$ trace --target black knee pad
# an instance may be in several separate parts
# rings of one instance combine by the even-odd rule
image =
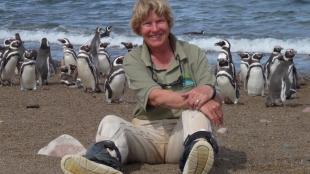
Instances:
[[[189,154],[192,148],[197,141],[195,140],[203,138],[208,141],[212,147],[215,153],[216,154],[217,154],[219,150],[218,145],[214,137],[211,132],[205,131],[199,131],[192,134],[193,135],[188,135],[184,142],[184,149],[183,154],[180,160],[179,167],[182,172]]]

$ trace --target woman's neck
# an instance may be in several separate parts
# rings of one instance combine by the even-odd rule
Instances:
[[[161,69],[168,69],[171,61],[174,57],[174,54],[172,49],[169,43],[157,48],[151,49],[151,57],[152,61],[156,68]]]

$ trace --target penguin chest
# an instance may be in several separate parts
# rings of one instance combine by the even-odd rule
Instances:
[[[20,79],[22,81],[20,81],[22,89],[35,89],[36,87],[36,76],[35,65],[26,65],[28,66],[24,66],[23,69]]]
[[[78,59],[77,62],[78,77],[81,79],[82,84],[84,88],[88,88],[95,89],[96,81],[95,82],[95,77],[92,71],[90,66],[86,60],[84,59]]]
[[[240,64],[240,75],[241,81],[245,81],[248,70],[248,66],[245,64]]]
[[[109,85],[108,83],[110,90],[111,88],[111,91],[107,90],[105,91],[107,92],[111,92],[113,93],[108,96],[111,96],[112,99],[116,99],[120,98],[123,94],[125,88],[126,78],[124,73],[120,74],[119,74],[113,77],[113,78],[109,83]]]
[[[107,56],[104,54],[98,54],[99,69],[100,73],[103,73],[101,74],[105,75],[109,74],[111,68],[110,67],[110,63]]]
[[[18,58],[18,56],[12,56],[8,61],[6,65],[5,65],[1,75],[2,80],[11,80],[15,74],[15,69],[17,64]]]
[[[77,65],[76,60],[72,53],[68,52],[64,52],[64,59],[63,57],[64,61],[64,64],[67,66],[71,65],[69,64],[73,65]]]
[[[249,96],[250,95],[263,95],[264,91],[264,88],[265,82],[263,73],[262,68],[258,67],[254,67],[250,69],[249,75],[247,83],[247,88]]]
[[[231,79],[228,76],[224,75],[218,74],[216,78],[217,85],[219,88],[221,92],[221,94],[224,98],[228,98],[233,102],[235,102],[237,99],[236,91],[235,86],[231,83]]]
[[[270,65],[270,71],[269,78],[271,76],[276,69],[280,64],[280,61],[276,59],[276,60],[273,61]]]

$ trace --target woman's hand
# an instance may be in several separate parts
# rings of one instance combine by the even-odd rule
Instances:
[[[222,105],[222,101],[221,97],[217,95],[215,98],[209,101],[199,108],[199,112],[200,111],[207,117],[208,117],[213,124],[220,126],[223,124],[223,113],[221,105]]]
[[[188,104],[191,109],[198,109],[200,108],[211,99],[215,91],[214,92],[214,88],[208,85],[201,85],[203,86],[199,86],[181,95],[187,100],[187,102]]]

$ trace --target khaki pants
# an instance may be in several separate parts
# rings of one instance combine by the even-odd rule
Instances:
[[[104,140],[110,140],[114,142],[120,151],[122,159],[122,163],[133,162],[141,162],[154,164],[159,163],[178,163],[183,152],[183,143],[187,136],[192,134],[195,132],[203,130],[212,132],[209,119],[200,112],[198,111],[187,110],[182,112],[182,115],[180,119],[176,119],[154,120],[155,121],[133,119],[131,123],[113,115],[108,115],[103,118],[98,127],[96,138],[96,142]]]

